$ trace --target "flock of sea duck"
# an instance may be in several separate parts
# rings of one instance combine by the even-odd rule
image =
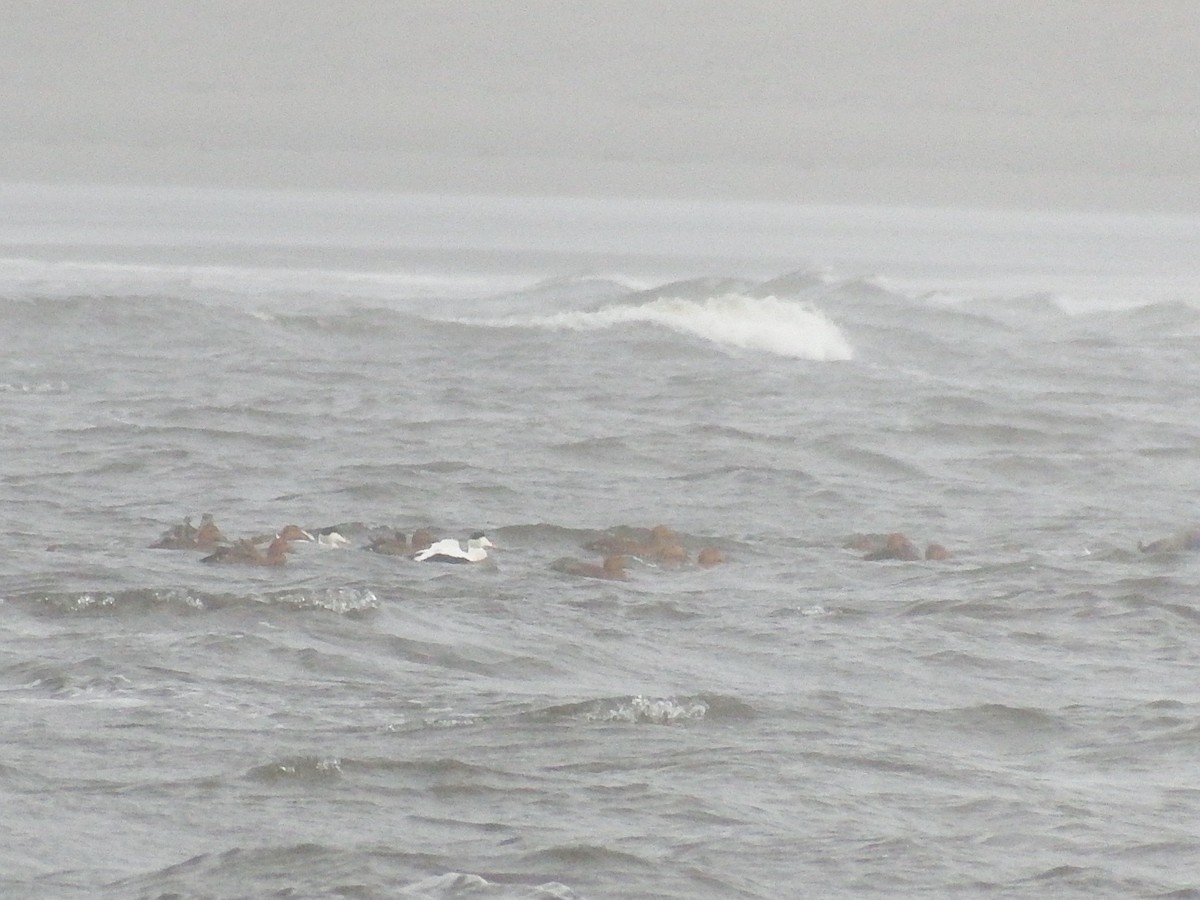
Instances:
[[[224,542],[224,537],[214,522],[212,514],[204,513],[199,528],[192,525],[191,517],[187,517],[179,524],[168,529],[151,547],[158,549],[212,549]]]
[[[402,556],[420,562],[460,564],[481,562],[489,557],[487,551],[495,546],[483,532],[472,533],[464,546],[456,538],[438,539],[427,528],[416,529],[408,539],[403,532],[393,530],[369,531],[363,526],[335,526],[307,530],[290,523],[276,532],[229,541],[216,525],[211,514],[204,513],[199,527],[193,527],[190,516],[164,532],[151,548],[208,551],[201,562],[269,566],[283,565],[294,542],[330,548],[350,547],[354,542],[343,533],[365,532],[366,543],[361,549],[386,555]],[[608,530],[602,537],[585,545],[587,549],[600,552],[603,556],[599,564],[570,559],[560,559],[551,564],[553,569],[570,575],[623,581],[631,559],[649,565],[683,565],[693,558],[675,531],[667,526],[659,525],[649,529],[620,526]],[[724,562],[724,554],[717,547],[705,546],[696,553],[695,562],[703,568]]]
[[[942,544],[928,543],[923,555],[907,536],[899,532],[888,534],[856,534],[847,539],[844,546],[849,549],[865,552],[862,559],[870,561],[893,560],[948,560],[952,554]],[[1138,542],[1138,550],[1147,554],[1161,555],[1200,550],[1200,526],[1188,526],[1169,536],[1148,543]]]
[[[681,564],[690,561],[690,555],[676,532],[668,526],[659,524],[649,529],[619,526],[610,529],[601,537],[586,544],[584,548],[609,556],[627,556],[658,564]],[[712,565],[723,561],[723,555],[716,547],[705,547],[698,553],[697,562],[702,565]]]
[[[277,532],[228,541],[216,525],[211,514],[204,513],[199,528],[192,525],[190,516],[166,531],[151,547],[161,549],[207,550],[211,552],[200,560],[206,563],[225,563],[270,566],[277,566],[286,563],[286,555],[294,542],[311,543],[324,548],[338,549],[351,546],[354,542],[342,533],[344,525],[307,530],[293,524],[286,525]],[[472,533],[465,548],[455,539],[434,540],[432,533],[419,528],[408,542],[402,532],[392,531],[374,535],[363,549],[386,554],[406,556],[421,562],[466,563],[479,562],[487,558],[487,549],[495,545],[481,532]]]
[[[282,566],[293,543],[301,542],[329,548],[350,547],[354,542],[343,534],[345,525],[308,530],[290,524],[275,532],[231,541],[226,539],[210,514],[204,513],[198,526],[193,526],[190,517],[165,531],[151,548],[209,551],[201,560],[207,563],[230,563],[269,566]],[[676,532],[667,525],[657,525],[648,529],[621,525],[608,529],[602,536],[585,544],[584,548],[602,555],[599,563],[567,558],[556,560],[550,567],[567,575],[623,581],[631,559],[647,565],[677,566],[688,563],[693,558]],[[471,534],[464,547],[457,539],[437,539],[428,529],[420,528],[408,538],[400,531],[371,532],[363,549],[382,554],[402,556],[418,561],[459,564],[481,562],[488,557],[487,550],[495,546],[482,531]],[[846,548],[864,553],[862,559],[869,561],[947,560],[952,554],[941,544],[930,542],[922,553],[904,533],[854,534],[843,543]],[[1192,526],[1147,544],[1138,542],[1139,551],[1149,554],[1166,554],[1200,549],[1200,526]],[[706,568],[726,560],[720,549],[706,545],[695,554],[695,563]]]
[[[675,531],[666,525],[657,525],[649,529],[626,526],[618,526],[607,530],[603,536],[585,544],[583,548],[603,555],[599,564],[568,558],[556,560],[550,567],[565,574],[610,580],[625,580],[630,560],[652,565],[682,566],[691,560],[690,554]],[[696,554],[696,563],[704,568],[724,562],[725,556],[717,547],[706,546]]]
[[[434,538],[431,532],[425,529],[416,529],[409,540],[401,531],[393,531],[374,537],[364,549],[386,555],[410,556],[429,548],[434,542]]]
[[[948,560],[951,555],[947,548],[937,542],[928,544],[923,554],[911,540],[901,531],[885,534],[876,533],[851,535],[844,543],[845,548],[864,552],[863,559],[869,561],[898,560],[904,561],[927,560]]]

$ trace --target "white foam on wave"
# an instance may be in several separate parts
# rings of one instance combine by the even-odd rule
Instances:
[[[567,312],[535,318],[522,323],[508,322],[500,324],[523,324],[552,329],[584,330],[603,329],[632,324],[653,324],[710,341],[719,345],[766,352],[782,356],[819,361],[848,360],[853,356],[852,348],[839,328],[821,311],[804,304],[771,296],[757,297],[736,293],[701,299],[660,297],[646,304],[612,306],[589,312]]]
[[[428,877],[401,889],[400,896],[422,900],[468,896],[504,898],[523,898],[527,900],[576,900],[578,894],[560,882],[551,882],[535,885],[506,884],[501,882],[491,882],[481,876],[468,873],[448,872],[441,875]]]
[[[66,393],[71,389],[65,381],[36,382],[0,382],[0,393],[41,394],[61,394]]]
[[[1070,316],[1083,316],[1136,310],[1154,306],[1180,304],[1200,308],[1193,276],[1156,275],[1150,276],[1106,276],[1063,274],[1007,275],[994,277],[922,279],[874,276],[866,282],[914,301],[945,308],[959,308],[985,304],[990,308],[1002,310],[1006,304],[1039,300],[1050,310]]]
[[[699,699],[654,698],[637,695],[625,701],[608,701],[586,714],[585,718],[591,721],[622,722],[633,724],[669,724],[680,721],[703,719],[708,711],[708,705]]]
[[[322,590],[312,590],[276,593],[257,598],[261,602],[278,606],[289,606],[298,609],[322,609],[342,615],[374,610],[379,607],[379,599],[370,589],[340,588],[327,588]]]

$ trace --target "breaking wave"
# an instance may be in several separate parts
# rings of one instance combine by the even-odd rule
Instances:
[[[850,360],[853,356],[853,349],[838,326],[821,311],[805,304],[770,296],[760,297],[730,293],[701,299],[661,297],[640,305],[615,305],[592,311],[571,311],[519,321],[507,320],[496,324],[580,331],[604,329],[634,324],[658,325],[679,333],[701,338],[722,346],[765,352],[787,357],[820,361]]]

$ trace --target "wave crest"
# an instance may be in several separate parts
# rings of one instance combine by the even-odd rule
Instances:
[[[637,695],[627,698],[613,698],[586,703],[579,713],[585,721],[616,722],[631,724],[656,724],[665,725],[683,721],[703,719],[709,710],[708,704],[700,697],[688,697],[680,698],[668,697],[658,698]]]
[[[581,331],[601,329],[631,324],[649,324],[662,326],[679,333],[695,336],[719,345],[766,352],[782,356],[819,361],[850,360],[854,352],[839,328],[821,311],[799,302],[783,300],[775,296],[751,296],[734,292],[700,299],[659,297],[645,304],[609,306],[595,311],[575,311],[534,318],[527,323],[536,327]]]

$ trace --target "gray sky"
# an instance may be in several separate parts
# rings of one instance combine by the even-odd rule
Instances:
[[[787,201],[1200,210],[1200,4],[1190,0],[852,0],[634,2],[359,0],[92,0],[69,2],[8,0],[0,18],[0,180],[185,183],[419,191],[748,198]]]

